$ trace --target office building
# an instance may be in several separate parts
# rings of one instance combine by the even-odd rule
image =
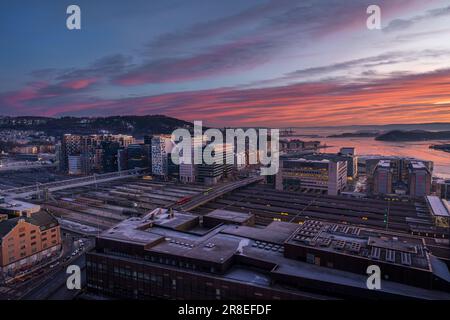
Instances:
[[[203,159],[203,164],[197,166],[197,181],[206,185],[212,185],[216,184],[223,178],[230,174],[232,170],[234,161],[234,145],[227,143],[223,144],[210,144],[209,146],[213,148],[212,151],[213,156],[219,155],[220,160],[213,162],[215,163],[209,164],[205,163],[205,159]]]
[[[81,175],[87,175],[96,172],[111,172],[117,170],[117,150],[121,147],[126,147],[134,141],[133,137],[126,135],[77,135],[67,134],[63,136],[59,150],[59,169],[70,173],[69,166],[69,157],[78,156],[81,167]]]
[[[80,175],[83,173],[82,166],[82,159],[80,155],[71,155],[69,156],[68,157],[68,174],[71,175]]]
[[[338,195],[344,190],[347,184],[347,162],[339,159],[318,155],[308,158],[284,158],[280,159],[280,169],[276,176],[276,190],[282,190],[317,193],[319,194]]]
[[[366,164],[368,183],[369,192],[375,195],[389,194],[413,198],[422,197],[431,193],[431,183],[433,163],[428,161],[422,161],[410,158],[387,158],[375,158],[365,160]]]
[[[373,174],[373,194],[392,194],[392,187],[393,171],[391,167],[391,162],[388,160],[381,160],[376,167]]]
[[[430,195],[431,191],[431,182],[432,176],[430,172],[423,162],[419,161],[412,161],[409,163],[408,188],[409,192],[409,196],[413,198],[422,197],[428,195]]]
[[[358,158],[356,154],[355,149],[354,147],[345,147],[341,148],[338,154],[340,156],[347,161],[347,174],[348,178],[352,180],[353,179],[358,176]]]
[[[146,168],[151,167],[149,162],[151,155],[150,151],[151,145],[143,144],[131,144],[125,148],[121,148],[117,150],[117,160],[118,170],[127,170],[137,168]]]
[[[179,176],[180,182],[185,183],[195,183],[197,179],[197,167],[195,164],[191,163],[186,163],[182,160],[180,161],[179,170]]]
[[[440,299],[450,297],[448,279],[450,275],[445,265],[426,250],[424,240],[404,235],[400,236],[355,226],[321,222],[312,220],[302,225],[284,222],[273,222],[265,228],[254,227],[248,214],[215,212],[207,216],[207,224],[201,222],[198,216],[165,209],[156,209],[142,218],[131,218],[100,234],[97,240],[95,249],[86,254],[86,272],[88,293],[124,299],[250,299],[298,299],[361,298],[407,298]],[[369,290],[366,285],[367,276],[366,269],[371,264],[378,264],[382,270],[383,284],[380,290]]]
[[[439,179],[433,183],[433,187],[436,194],[438,196],[443,199],[450,200],[450,180],[440,179]]]

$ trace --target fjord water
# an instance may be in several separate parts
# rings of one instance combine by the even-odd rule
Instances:
[[[345,139],[337,138],[320,138],[322,143],[332,147],[324,149],[324,152],[335,152],[339,151],[340,147],[349,146],[354,146],[358,155],[392,155],[404,157],[412,157],[424,160],[429,160],[434,162],[434,176],[445,178],[450,178],[450,153],[429,148],[431,144],[449,143],[450,141],[429,141],[407,142],[392,142],[378,141],[373,138],[349,138]]]
[[[412,157],[424,160],[434,161],[434,169],[433,176],[450,179],[450,153],[438,150],[430,149],[429,146],[435,144],[450,143],[450,140],[439,140],[404,142],[396,142],[378,141],[373,138],[369,137],[335,138],[330,138],[324,137],[334,134],[338,134],[343,132],[329,131],[331,132],[298,130],[295,134],[309,135],[316,134],[321,137],[313,137],[297,136],[295,137],[304,140],[318,140],[329,147],[322,149],[322,152],[337,152],[342,147],[355,147],[357,155],[361,156],[366,155],[382,155],[389,156]]]

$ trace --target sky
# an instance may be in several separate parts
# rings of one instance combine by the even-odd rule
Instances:
[[[450,0],[178,0],[135,0],[131,1],[93,0],[0,0],[0,115],[68,116],[93,116],[162,114],[190,121],[198,120],[209,126],[247,126],[290,127],[443,122],[450,122]],[[81,8],[81,30],[68,30],[66,26],[66,8],[74,3]],[[381,8],[381,29],[369,30],[366,25],[368,6],[374,4]]]

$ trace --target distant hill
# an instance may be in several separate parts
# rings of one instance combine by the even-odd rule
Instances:
[[[192,128],[192,123],[162,115],[147,115],[143,116],[122,116],[100,117],[63,117],[59,118],[41,117],[0,117],[0,129],[31,130],[42,131],[49,135],[55,136],[59,136],[66,133],[79,134],[96,134],[100,133],[125,134],[130,134],[136,137],[141,137],[147,134],[165,133],[169,133],[178,128]]]
[[[420,130],[408,131],[393,130],[384,134],[382,134],[376,137],[375,140],[382,141],[417,141],[438,140],[450,140],[450,131],[439,131],[433,132]]]

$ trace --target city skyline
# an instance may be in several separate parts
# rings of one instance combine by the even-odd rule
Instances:
[[[21,1],[1,3],[0,8],[0,34],[9,48],[0,52],[0,115],[65,116],[100,116],[134,114],[162,114],[191,121],[200,120],[211,126],[316,126],[443,122],[450,121],[450,45],[448,41],[450,10],[447,1],[380,1],[382,30],[368,30],[366,25],[368,1],[354,1],[343,4],[332,1],[309,2],[305,1],[228,1],[224,3],[205,1],[191,1],[189,5],[179,1],[163,2],[139,2],[139,6],[130,7],[119,1],[98,1],[94,3],[80,0],[82,30],[68,31],[65,26],[67,2],[54,4],[50,0],[28,6]]]

